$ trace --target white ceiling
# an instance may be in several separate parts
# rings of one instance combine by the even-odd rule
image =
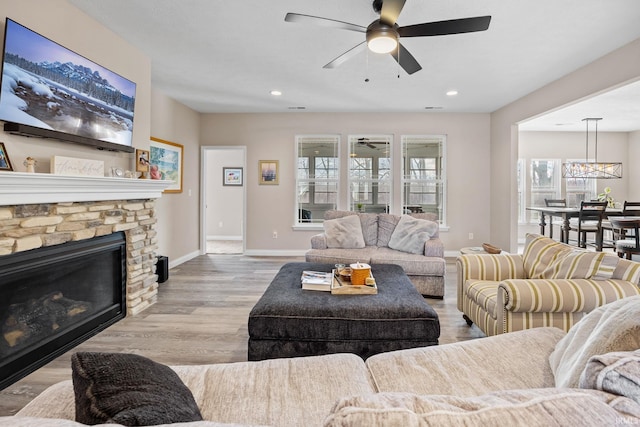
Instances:
[[[311,112],[424,112],[429,106],[444,112],[491,112],[640,37],[640,0],[408,0],[398,20],[400,26],[435,21],[486,15],[492,15],[491,27],[484,32],[433,37],[400,39],[424,69],[408,76],[390,56],[363,52],[335,69],[322,69],[323,65],[364,40],[364,34],[339,29],[284,22],[286,12],[319,16],[366,26],[377,18],[369,0],[234,0],[68,0],[148,55],[152,62],[152,85],[158,90],[199,112],[277,112],[298,111],[300,106]],[[593,111],[593,100],[579,114],[579,130],[584,130],[581,118],[617,114],[600,122],[602,131],[626,118],[620,109]],[[555,124],[574,122],[574,118],[556,113],[547,122],[539,119],[526,125],[528,130],[569,129]],[[634,107],[623,107],[635,115],[635,123],[626,123],[624,128],[640,129],[640,91],[636,85],[631,94]],[[629,104],[628,94],[613,101]],[[284,93],[279,98],[269,94],[274,88]],[[447,96],[445,92],[456,89],[458,96]]]

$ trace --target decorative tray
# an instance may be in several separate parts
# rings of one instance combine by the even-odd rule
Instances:
[[[378,294],[378,289],[376,284],[368,285],[352,285],[350,281],[344,278],[337,275],[335,269],[333,271],[333,280],[331,288],[331,294],[350,294],[354,295],[359,294]],[[373,278],[373,274],[369,276]]]

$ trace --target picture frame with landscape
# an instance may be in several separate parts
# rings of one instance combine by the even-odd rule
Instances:
[[[175,181],[163,191],[166,193],[182,193],[184,147],[180,144],[164,140],[158,138],[150,137],[150,178]]]
[[[243,186],[243,167],[223,167],[223,186]]]
[[[279,164],[278,160],[259,160],[259,185],[279,185]]]

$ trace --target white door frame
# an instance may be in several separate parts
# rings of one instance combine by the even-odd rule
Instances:
[[[243,159],[242,162],[243,171],[242,200],[243,205],[242,220],[242,239],[243,243],[242,252],[244,253],[246,249],[246,210],[247,202],[246,195],[247,193],[246,188],[247,182],[246,153],[247,151],[246,146],[201,146],[201,176],[200,211],[200,228],[201,232],[200,241],[200,255],[206,254],[207,236],[207,217],[206,213],[207,209],[206,203],[207,185],[206,174],[207,168],[207,155],[209,151],[226,150],[241,150]]]

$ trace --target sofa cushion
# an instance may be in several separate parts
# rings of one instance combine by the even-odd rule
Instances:
[[[581,375],[579,383],[580,388],[596,389],[630,398],[640,404],[640,350],[627,352],[614,352],[591,357]]]
[[[629,281],[637,285],[638,285],[640,278],[640,263],[630,260],[623,259],[619,259],[613,274],[612,279],[619,279]]]
[[[571,247],[565,244],[553,240],[547,237],[535,234],[527,233],[523,253],[523,258],[525,273],[527,277],[532,279],[545,278],[540,276],[547,268],[551,264],[559,257],[563,256],[568,252],[572,251]]]
[[[149,425],[180,422],[201,421],[202,417],[191,392],[171,368],[134,354],[77,352],[72,355],[72,377],[75,396],[76,421],[87,424],[110,423],[117,423],[125,425]]]
[[[382,247],[387,247],[392,235],[394,230],[400,219],[400,216],[391,214],[384,213],[380,213],[378,216],[378,233],[377,246]]]
[[[352,211],[336,210],[327,210],[324,215],[324,219],[328,220],[340,218],[347,216],[357,215],[361,222],[362,233],[366,246],[376,246],[378,237],[378,214],[374,213],[357,213]]]
[[[579,251],[563,252],[549,263],[546,268],[539,274],[539,278],[550,279],[577,279],[581,278],[586,279],[604,280],[612,277],[619,258],[614,255],[609,255],[603,252]]]
[[[377,247],[379,248],[371,253],[370,264],[395,264],[401,266],[407,275],[412,276],[445,276],[446,260],[442,257],[427,257],[422,255],[403,252],[385,247]]]
[[[557,328],[541,327],[483,338],[434,346],[382,353],[368,358],[365,362],[379,391],[403,391],[420,394],[444,394],[462,396],[474,396],[504,389],[553,387],[554,379],[547,359],[558,341],[565,336],[565,332]]]
[[[368,246],[361,249],[342,249],[338,248],[322,249],[314,249],[308,250],[305,254],[305,261],[310,262],[328,264],[342,263],[347,264],[358,262],[368,263],[371,264],[371,260],[374,254],[376,254],[378,248],[375,246]]]
[[[360,219],[355,215],[351,215],[339,218],[324,221],[323,225],[327,239],[327,244],[328,248],[356,249],[365,247],[365,246]]]
[[[640,407],[633,402],[620,402],[612,395],[591,390],[546,389],[500,391],[480,396],[464,397],[441,395],[419,395],[402,392],[346,397],[338,401],[324,423],[326,427],[367,426],[498,426],[567,426],[590,425],[614,425],[637,421],[633,418],[640,413]]]
[[[557,387],[578,387],[580,376],[590,358],[597,355],[619,351],[630,351],[640,348],[640,296],[632,296],[601,306],[587,315],[571,328],[567,334],[557,345],[549,360],[554,374]]]
[[[425,242],[430,239],[438,228],[438,224],[434,222],[415,218],[407,215],[402,215],[391,236],[388,244],[389,248],[405,252],[417,254],[424,254],[424,250]]]

